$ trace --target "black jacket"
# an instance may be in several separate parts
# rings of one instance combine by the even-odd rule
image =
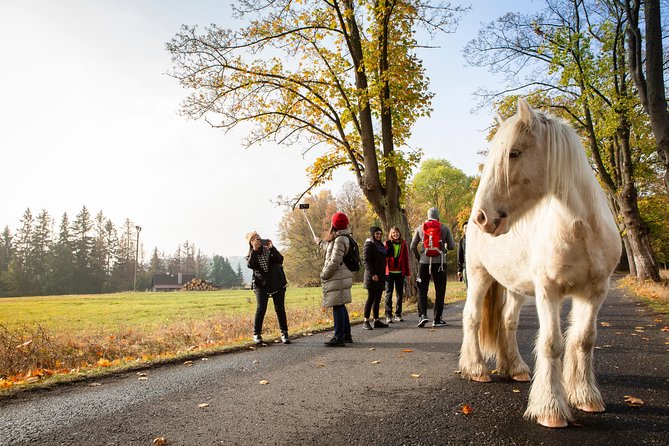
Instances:
[[[463,236],[459,242],[457,254],[457,260],[458,266],[457,271],[462,273],[465,268],[465,260],[466,242],[466,238],[463,234]]]
[[[386,267],[386,255],[379,251],[372,240],[366,239],[363,250],[365,271],[364,272],[364,288],[367,289],[374,290],[385,289]],[[375,282],[371,278],[373,275],[377,275],[379,280]]]
[[[252,288],[265,290],[272,293],[286,287],[287,281],[282,267],[283,261],[283,257],[279,251],[274,247],[271,248],[263,247],[257,251],[250,249],[246,258],[248,268],[253,269],[252,282]],[[268,250],[268,272],[264,271],[259,260],[259,256],[264,255]]]

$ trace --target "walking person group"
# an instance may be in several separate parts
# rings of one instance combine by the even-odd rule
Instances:
[[[442,319],[447,279],[445,264],[445,251],[454,249],[453,237],[448,227],[439,221],[439,214],[437,208],[430,208],[427,213],[427,220],[416,228],[411,242],[408,246],[398,227],[391,227],[387,241],[383,242],[383,230],[377,226],[372,226],[363,247],[363,261],[364,267],[363,286],[368,291],[364,309],[363,328],[367,330],[386,328],[392,323],[404,321],[402,314],[405,283],[410,276],[409,251],[413,254],[419,265],[417,281],[419,318],[418,327],[423,327],[428,323],[427,298],[430,280],[434,282],[435,292],[432,327],[441,327],[447,325]],[[324,239],[314,238],[324,252],[324,262],[320,275],[322,287],[322,307],[331,309],[334,322],[334,336],[325,342],[325,346],[341,346],[353,342],[349,315],[346,305],[352,302],[353,273],[359,269],[359,261],[357,244],[351,235],[348,216],[342,212],[337,212],[332,215],[330,228]],[[255,291],[257,304],[253,330],[253,341],[258,344],[262,343],[262,327],[269,297],[273,299],[283,343],[290,344],[285,307],[285,292],[287,283],[283,269],[283,257],[270,241],[261,239],[258,233],[254,231],[246,235],[249,246],[246,265],[253,270],[252,287]],[[464,265],[464,236],[458,251],[458,278],[462,277]],[[381,303],[384,293],[385,323],[380,319]],[[393,307],[393,294],[396,302]]]

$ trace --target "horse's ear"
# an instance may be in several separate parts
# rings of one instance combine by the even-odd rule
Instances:
[[[532,110],[527,102],[522,98],[518,98],[518,108],[517,113],[519,114],[521,121],[528,125],[531,124],[533,118],[533,114]]]

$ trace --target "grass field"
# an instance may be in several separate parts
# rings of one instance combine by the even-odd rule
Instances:
[[[101,373],[196,355],[205,355],[250,345],[255,307],[255,294],[248,289],[210,292],[137,293],[9,298],[0,299],[0,391]],[[327,329],[332,326],[331,313],[321,308],[321,288],[289,288],[285,298],[291,336]],[[353,303],[348,306],[352,322],[361,321],[367,293],[359,284],[353,287]],[[270,302],[265,320],[263,336],[270,341],[279,335],[273,306]],[[449,282],[447,289],[447,303],[465,298],[464,285],[458,282]],[[415,305],[405,304],[406,312],[415,311]]]

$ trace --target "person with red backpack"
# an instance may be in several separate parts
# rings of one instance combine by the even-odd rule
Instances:
[[[430,278],[434,281],[435,295],[434,315],[432,327],[441,327],[447,325],[442,319],[447,279],[447,275],[445,267],[445,251],[454,249],[454,240],[449,228],[439,221],[439,213],[437,208],[431,207],[427,213],[427,220],[417,228],[410,244],[410,249],[419,263],[419,268],[417,280],[419,293],[418,300],[419,318],[418,327],[424,327],[428,321],[427,312],[427,300]]]

